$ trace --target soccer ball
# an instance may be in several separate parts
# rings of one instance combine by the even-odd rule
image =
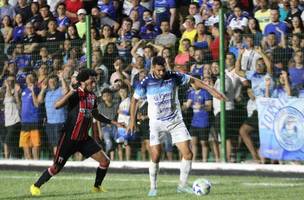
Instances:
[[[211,188],[211,182],[205,179],[204,179],[200,178],[202,179],[198,179],[193,182],[193,186],[192,187],[194,193],[199,196],[204,195],[206,195],[210,192]]]

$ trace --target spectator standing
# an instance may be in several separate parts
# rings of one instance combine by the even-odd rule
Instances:
[[[120,123],[125,125],[125,127],[128,127],[130,119],[130,111],[129,113],[130,107],[130,98],[128,95],[129,93],[128,86],[123,84],[119,90],[119,94],[121,101],[119,105],[117,113],[118,113],[118,116],[117,121]],[[126,159],[128,162],[131,158],[131,145],[130,145],[132,134],[131,138],[126,132],[126,128],[122,127],[119,127],[118,129],[116,142],[118,143],[118,154],[119,160],[123,161],[123,145],[125,148],[125,153]]]
[[[16,85],[15,84],[15,77],[14,75],[10,75],[6,78],[5,83],[5,95],[3,103],[4,105],[5,127],[6,131],[6,135],[4,147],[5,159],[12,158],[16,158],[20,157],[19,152],[18,144],[20,131],[21,126],[20,122],[20,118],[19,114],[21,102],[18,100],[20,100],[18,96],[20,91],[20,86]]]
[[[201,156],[203,162],[207,162],[208,158],[208,144],[210,128],[208,112],[212,110],[212,98],[210,94],[204,89],[200,89],[193,85],[188,94],[187,100],[184,104],[184,107],[193,109],[193,114],[191,124],[190,132],[192,137],[191,141],[193,153],[193,161],[197,160],[198,143],[200,143],[202,150]],[[201,76],[193,76],[199,78]]]
[[[98,104],[98,108],[99,112],[108,118],[113,120],[117,118],[118,103],[114,102],[113,99],[113,93],[109,88],[106,88],[102,91],[101,95],[102,101]],[[116,138],[117,134],[117,129],[115,126],[107,124],[100,124],[99,129],[101,134],[101,138],[103,138],[105,146],[105,152],[109,155],[110,155],[111,160],[114,160],[114,153],[115,147],[114,142]]]
[[[24,159],[31,159],[38,160],[39,158],[41,142],[41,134],[39,129],[41,124],[40,113],[38,98],[39,90],[36,86],[37,79],[35,73],[27,74],[26,81],[26,88],[22,90],[21,97],[21,105],[22,103],[21,112],[21,129],[19,146],[23,148],[24,154]]]
[[[66,94],[69,90],[68,86],[61,73],[59,73],[59,78],[57,75],[53,75],[49,76],[49,79],[42,84],[42,87],[38,97],[39,104],[45,103],[46,113],[47,119],[46,128],[46,132],[49,144],[51,146],[54,156],[57,150],[57,146],[60,136],[63,132],[64,125],[67,115],[67,111],[65,106],[59,109],[55,109],[55,105],[56,101]]]
[[[251,154],[255,162],[264,162],[263,159],[259,156],[257,151],[250,136],[253,133],[258,133],[258,115],[256,107],[256,98],[260,96],[265,97],[266,86],[265,82],[272,78],[272,65],[269,59],[265,53],[259,47],[257,50],[262,57],[257,60],[255,70],[246,72],[241,70],[240,65],[241,59],[244,53],[244,49],[240,51],[236,64],[236,73],[245,75],[246,79],[251,80],[251,88],[248,89],[248,95],[250,99],[247,104],[248,118],[240,127],[239,133],[241,137]],[[272,91],[273,86],[272,84],[271,91]]]
[[[234,118],[234,86],[232,81],[230,77],[226,74],[225,75],[225,96],[226,94],[229,100],[226,103],[225,111],[227,117],[226,121],[229,126],[227,127],[226,140],[226,153],[227,151],[226,158],[228,162],[231,162],[234,158],[235,154],[232,153],[236,150],[236,143],[238,138],[238,134],[234,124],[233,122]],[[216,133],[219,134],[220,132],[220,102],[217,98],[213,98],[213,110],[215,118],[215,125]],[[218,63],[217,62],[213,62],[211,66],[211,69],[213,74],[216,78],[216,80],[214,84],[214,88],[218,90],[220,89],[219,67]]]
[[[149,127],[149,119],[147,114],[148,106],[147,102],[145,100],[141,100],[140,102],[139,100],[139,105],[138,109],[137,118],[138,131],[137,133],[141,138],[141,158],[143,161],[147,160],[146,153],[146,152],[150,153]]]

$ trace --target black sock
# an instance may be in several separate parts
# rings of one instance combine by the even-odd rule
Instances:
[[[39,188],[45,183],[52,177],[48,171],[48,169],[46,169],[34,185],[37,187],[39,187]]]
[[[96,171],[96,175],[95,182],[94,186],[96,187],[100,187],[100,185],[101,185],[104,178],[107,172],[107,168],[105,169],[101,169],[99,166]]]

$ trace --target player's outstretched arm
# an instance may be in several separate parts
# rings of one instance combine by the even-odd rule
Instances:
[[[214,88],[205,83],[201,80],[194,77],[190,76],[190,83],[195,85],[196,86],[200,88],[205,89],[214,97],[220,100],[226,101],[230,101],[229,100],[225,95],[218,91]]]
[[[110,124],[114,125],[118,127],[124,127],[124,124],[118,122],[114,120],[111,120],[106,117],[103,115],[99,113],[97,109],[93,109],[92,112],[92,116],[97,120],[103,123]]]
[[[129,125],[127,129],[127,133],[131,133],[131,134],[135,131],[136,117],[136,112],[137,108],[138,100],[133,97],[132,98],[130,108],[130,121]]]

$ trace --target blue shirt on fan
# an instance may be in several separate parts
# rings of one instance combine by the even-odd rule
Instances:
[[[114,5],[113,7],[113,2],[111,1],[107,4],[103,3],[102,1],[98,1],[98,6],[100,10],[100,12],[107,14],[107,16],[114,20],[116,20],[116,11]]]
[[[56,19],[57,26],[60,27],[64,26],[67,27],[71,24],[71,22],[69,18],[65,16],[65,17],[61,19],[58,17]]]
[[[191,125],[192,127],[203,128],[209,127],[209,119],[208,112],[203,108],[206,102],[207,101],[212,100],[212,98],[210,94],[205,90],[203,89],[197,90],[191,89],[188,94],[188,100],[191,100],[191,107],[193,110],[193,115]]]
[[[62,87],[58,87],[57,89],[53,90],[49,90],[46,92],[45,101],[45,105],[47,117],[47,123],[51,124],[64,123],[66,119],[67,115],[67,111],[65,107],[63,107],[59,109],[55,109],[54,105],[56,101],[60,99],[63,95],[62,91]]]
[[[264,31],[264,35],[266,36],[270,34],[271,33],[275,33],[276,37],[276,41],[279,43],[281,40],[281,33],[276,30],[278,28],[286,34],[289,32],[289,27],[288,29],[287,23],[283,22],[280,22],[276,23],[271,23],[267,24]]]
[[[293,88],[297,86],[302,85],[304,84],[304,68],[299,69],[294,67],[290,67],[288,70],[291,83],[291,85]]]
[[[161,22],[161,21],[168,20],[170,20],[170,15],[171,17],[170,10],[170,9],[175,8],[176,8],[176,4],[175,0],[155,0],[154,3],[154,10],[156,14],[156,23],[159,27]]]
[[[39,123],[40,121],[40,109],[39,107],[35,107],[32,96],[32,92],[28,87],[23,90],[21,95],[22,95],[21,99],[22,103],[21,116],[21,122],[24,123]],[[39,88],[35,87],[34,90],[35,94],[38,95],[40,91]]]

